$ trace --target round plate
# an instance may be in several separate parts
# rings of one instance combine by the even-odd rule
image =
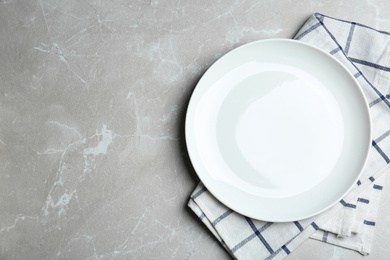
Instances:
[[[201,79],[193,92],[186,115],[185,130],[187,146],[191,161],[201,181],[216,198],[228,207],[246,216],[264,221],[281,222],[299,220],[318,214],[341,200],[357,181],[368,156],[371,140],[371,128],[369,110],[364,96],[356,80],[341,63],[328,54],[312,46],[294,40],[280,39],[272,39],[253,42],[242,46],[228,53],[211,66]]]

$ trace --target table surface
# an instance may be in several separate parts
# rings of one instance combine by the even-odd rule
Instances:
[[[187,207],[188,198],[198,181],[187,156],[183,131],[184,116],[190,96],[200,77],[214,61],[233,48],[254,40],[270,38],[292,38],[313,12],[362,23],[381,30],[390,31],[390,2],[378,0],[334,1],[264,1],[253,0],[243,1],[108,1],[0,0],[0,178],[0,259],[230,259],[227,253]],[[359,253],[308,239],[286,259],[331,259],[360,258]],[[363,259],[379,259],[390,255],[388,240],[390,236],[390,190],[385,188],[372,253]]]

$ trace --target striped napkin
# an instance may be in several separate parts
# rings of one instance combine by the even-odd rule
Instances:
[[[363,254],[370,253],[373,238],[376,225],[376,218],[385,176],[384,172],[389,171],[390,141],[390,95],[389,91],[390,79],[390,34],[386,32],[375,30],[364,25],[332,18],[315,12],[308,20],[296,35],[294,39],[311,44],[329,53],[345,65],[350,72],[355,76],[366,97],[369,104],[373,127],[373,135],[372,146],[367,163],[360,178],[349,194],[334,206],[322,214],[303,220],[285,223],[274,223],[255,220],[241,215],[226,207],[213,197],[201,183],[197,187],[192,194],[188,205],[233,257],[237,259],[281,259],[285,257],[307,239],[311,238],[355,250]]]

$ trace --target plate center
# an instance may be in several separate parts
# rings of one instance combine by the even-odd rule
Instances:
[[[224,160],[234,171],[238,177],[249,184],[259,187],[263,196],[274,197],[282,197],[291,196],[304,192],[318,184],[328,176],[337,162],[343,148],[344,132],[343,121],[341,112],[336,101],[327,88],[314,78],[304,75],[298,76],[282,71],[264,71],[243,79],[229,93],[221,107],[217,122],[217,136],[219,149]],[[230,110],[233,106],[235,111]]]

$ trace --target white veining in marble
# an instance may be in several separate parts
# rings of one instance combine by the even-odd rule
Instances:
[[[187,102],[198,80],[207,68],[221,56],[235,47],[254,40],[277,37],[291,38],[312,13],[317,12],[366,24],[390,32],[389,3],[380,0],[334,1],[253,1],[118,1],[0,0],[0,195],[0,259],[230,259],[229,255],[186,207],[188,198],[198,181],[188,159],[184,142],[183,125]],[[290,259],[321,257],[325,259],[360,258],[357,253],[322,244],[316,241],[308,241],[291,254]],[[380,225],[372,256],[367,258],[377,259],[390,253],[385,243],[389,234],[389,208],[381,210]],[[390,201],[388,191],[383,199],[385,204]]]

